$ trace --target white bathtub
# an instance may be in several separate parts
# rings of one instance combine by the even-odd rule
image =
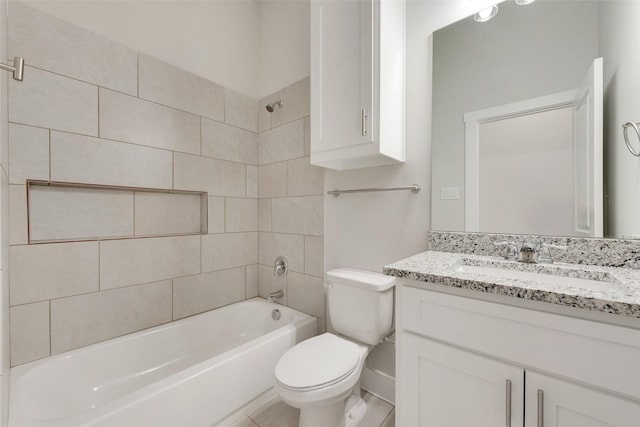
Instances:
[[[274,367],[281,355],[294,344],[317,334],[317,323],[315,318],[260,298],[255,298],[202,314],[13,368],[11,374],[9,426],[14,427],[66,427],[89,426],[138,427],[154,426],[183,427],[211,426],[273,386]],[[283,314],[279,321],[273,320],[271,314],[276,307]]]

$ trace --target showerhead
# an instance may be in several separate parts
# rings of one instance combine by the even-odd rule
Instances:
[[[271,113],[274,111],[275,107],[282,108],[284,104],[283,103],[283,102],[279,100],[269,104],[266,106],[266,110],[270,113]]]

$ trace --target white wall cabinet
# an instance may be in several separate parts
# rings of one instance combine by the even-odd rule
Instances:
[[[640,414],[640,330],[578,319],[404,286],[398,288],[397,308],[398,318],[396,398],[397,425],[423,427],[497,427],[637,427]]]
[[[369,0],[351,1],[317,0],[311,2],[311,164],[339,170],[351,169],[404,162],[404,68],[405,60],[404,35],[405,5],[404,0]]]

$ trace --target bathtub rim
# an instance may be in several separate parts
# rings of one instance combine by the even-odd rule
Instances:
[[[115,411],[121,411],[187,381],[193,377],[204,373],[219,366],[230,355],[238,357],[252,350],[255,346],[275,340],[295,329],[307,327],[314,323],[316,334],[318,329],[318,318],[292,308],[268,301],[261,297],[255,297],[204,312],[155,326],[61,353],[11,368],[9,372],[9,426],[14,426],[16,422],[28,421],[32,426],[64,426],[59,422],[87,425],[92,425],[108,418]],[[292,320],[269,332],[180,370],[118,397],[92,410],[88,409],[59,418],[33,418],[18,412],[15,406],[23,401],[19,397],[17,402],[13,399],[15,386],[24,395],[24,391],[20,390],[20,380],[42,366],[58,360],[80,356],[85,353],[108,348],[120,342],[131,340],[150,334],[154,334],[164,330],[179,327],[185,323],[193,322],[194,318],[211,316],[212,312],[228,309],[234,305],[257,302],[275,309],[291,311],[295,316]]]

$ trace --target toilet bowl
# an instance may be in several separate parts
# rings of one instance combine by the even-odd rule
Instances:
[[[366,404],[360,398],[359,380],[368,354],[372,347],[329,333],[325,333],[302,342],[286,352],[275,367],[275,390],[282,400],[289,405],[301,409],[299,427],[357,427],[366,412]]]
[[[329,316],[336,333],[326,333],[306,340],[289,349],[278,362],[275,369],[275,391],[285,403],[300,409],[300,427],[359,427],[366,413],[366,405],[360,396],[360,379],[367,355],[392,327],[393,315],[393,290],[395,278],[368,271],[343,268],[327,272],[326,288]]]

